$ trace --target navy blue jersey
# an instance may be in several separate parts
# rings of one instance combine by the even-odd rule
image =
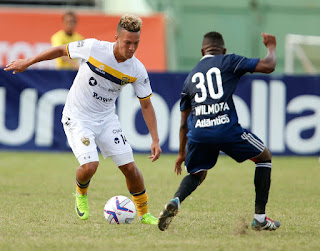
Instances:
[[[232,142],[243,130],[239,124],[236,110],[232,97],[241,76],[248,72],[254,72],[259,59],[249,59],[245,57],[233,54],[225,55],[206,55],[201,60],[193,69],[185,80],[181,95],[180,110],[192,109],[188,119],[188,127],[189,131],[187,135],[190,140],[196,142],[213,143]]]

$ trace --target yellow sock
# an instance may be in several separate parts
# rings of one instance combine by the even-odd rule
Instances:
[[[81,184],[76,178],[76,190],[79,194],[83,195],[87,194],[87,191],[89,186],[90,180],[85,184]]]
[[[147,213],[148,213],[148,196],[145,190],[139,193],[130,193],[134,196],[132,196],[134,203],[135,203],[138,214],[139,217]]]

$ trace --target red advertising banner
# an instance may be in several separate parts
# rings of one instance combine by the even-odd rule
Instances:
[[[22,58],[29,57],[51,46],[50,41],[51,36],[57,31],[62,29],[62,19],[63,11],[37,10],[0,8],[0,67],[17,58]],[[165,26],[165,20],[164,16],[159,14],[150,16],[141,16],[143,23],[141,34],[141,41],[138,49],[135,56],[144,64],[148,71],[166,71],[166,49]],[[81,11],[77,12],[78,20],[76,31],[86,38],[96,38],[100,40],[111,41],[115,41],[116,27],[121,16],[112,16]],[[40,69],[53,69],[54,65],[53,61],[47,61],[33,66],[33,68]]]

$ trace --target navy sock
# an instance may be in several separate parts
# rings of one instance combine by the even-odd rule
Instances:
[[[264,163],[256,163],[256,167],[254,181],[256,194],[255,205],[255,214],[265,214],[265,208],[268,201],[269,192],[271,181],[271,162],[266,162]]]
[[[174,196],[174,197],[178,197],[180,201],[180,203],[188,196],[199,186],[201,182],[199,178],[195,175],[190,174],[186,176],[185,176],[180,185],[177,191]]]

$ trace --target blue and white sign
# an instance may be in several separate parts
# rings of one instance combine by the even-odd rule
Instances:
[[[234,97],[241,125],[258,135],[275,155],[320,155],[320,76],[314,77],[305,76],[247,75],[241,79]],[[0,150],[37,150],[70,151],[60,120],[62,111],[68,92],[76,73],[72,71],[31,70],[14,75],[0,70]],[[153,91],[152,102],[156,112],[161,147],[164,153],[176,153],[179,146],[179,132],[180,120],[179,101],[182,85],[187,74],[177,73],[154,73],[149,75]],[[139,102],[132,88],[129,86],[124,88],[117,102],[117,110],[123,131],[135,152],[150,152],[151,139],[141,113]]]

